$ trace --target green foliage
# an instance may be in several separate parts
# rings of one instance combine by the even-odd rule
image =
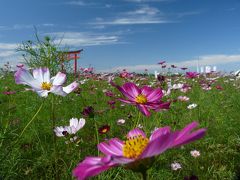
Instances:
[[[63,63],[67,68],[69,67],[67,62],[63,61],[65,56],[64,55],[65,48],[64,52],[60,47],[60,44],[56,44],[54,41],[54,38],[50,37],[51,36],[46,36],[42,39],[40,39],[37,33],[35,34],[36,40],[34,41],[29,40],[22,43],[17,49],[17,51],[19,51],[23,53],[22,55],[24,59],[27,66],[31,68],[47,67],[52,70],[50,71],[54,74],[59,71],[61,70],[61,64]]]
[[[65,144],[65,138],[57,138],[57,173],[54,167],[53,132],[51,128],[51,116],[49,112],[51,105],[50,98],[47,98],[41,111],[35,120],[30,126],[16,146],[12,146],[13,141],[32,117],[40,106],[42,99],[34,92],[24,90],[25,86],[15,85],[13,77],[7,77],[3,78],[0,82],[0,92],[4,91],[6,86],[13,91],[17,91],[17,93],[9,96],[4,95],[0,93],[0,161],[0,179],[54,179],[54,175],[58,174],[61,179],[72,179],[72,171],[80,161],[82,161],[86,156],[97,155],[97,150],[95,137],[94,124],[96,121],[98,127],[108,124],[111,128],[108,134],[99,135],[100,141],[111,138],[116,137],[124,139],[127,132],[133,127],[134,119],[138,118],[138,110],[133,106],[129,105],[123,106],[117,101],[115,105],[115,109],[111,109],[107,103],[111,98],[104,95],[103,90],[112,90],[116,95],[121,94],[105,81],[88,80],[85,84],[80,85],[81,91],[80,95],[72,93],[65,97],[57,97],[55,106],[56,112],[56,126],[63,126],[68,125],[70,118],[74,117],[79,118],[83,117],[81,113],[84,107],[89,106],[93,106],[96,113],[94,120],[86,117],[86,125],[78,133],[80,141],[77,147],[75,144]],[[239,89],[234,86],[235,82],[224,82],[228,78],[222,78],[215,82],[223,87],[222,91],[214,88],[209,91],[202,90],[198,83],[190,80],[188,83],[193,85],[193,89],[187,94],[177,91],[173,91],[169,98],[175,99],[180,95],[186,95],[190,98],[190,102],[176,102],[171,105],[171,110],[154,113],[148,118],[141,115],[140,122],[143,126],[144,131],[149,135],[155,127],[171,126],[174,130],[183,128],[187,124],[195,120],[199,122],[201,127],[208,127],[207,135],[200,140],[183,147],[169,150],[160,155],[155,163],[148,173],[149,180],[182,180],[186,176],[196,175],[201,180],[233,180],[239,176],[240,170],[240,138],[239,134],[240,130],[240,114],[239,116],[240,102]],[[107,171],[92,179],[136,180],[141,178],[140,174],[132,172],[121,167],[117,167]],[[176,171],[172,171],[170,165],[175,161],[181,163],[182,169]],[[199,158],[194,158],[190,155],[190,151],[195,149],[199,150],[201,154]],[[141,80],[137,81],[140,85],[149,84],[154,81],[150,78],[145,81]],[[197,103],[197,108],[190,110],[187,109],[187,105],[192,103]],[[120,127],[116,123],[117,119],[125,119],[126,123]],[[72,82],[72,76],[68,75],[69,82]],[[121,79],[116,79],[119,84],[123,83]]]

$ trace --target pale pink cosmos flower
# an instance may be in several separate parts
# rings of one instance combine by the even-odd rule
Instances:
[[[83,180],[88,178],[99,174],[102,172],[107,170],[112,167],[121,165],[125,166],[130,169],[135,168],[139,165],[146,170],[149,166],[148,162],[154,159],[150,158],[161,154],[168,149],[181,146],[189,143],[201,138],[205,135],[206,129],[199,129],[193,132],[191,131],[198,126],[198,122],[192,122],[180,131],[171,132],[171,130],[168,126],[161,128],[156,129],[149,138],[146,135],[143,131],[137,128],[130,131],[127,135],[127,140],[123,141],[117,138],[112,138],[107,142],[103,142],[98,145],[98,149],[106,156],[100,157],[86,157],[73,171],[73,175],[79,179],[79,180]],[[134,165],[134,167],[131,166]]]
[[[141,112],[143,114],[146,116],[150,116],[150,109],[155,111],[159,111],[163,109],[169,109],[170,103],[171,102],[162,102],[163,93],[161,89],[160,88],[154,89],[148,86],[144,86],[141,88],[140,88],[135,84],[131,82],[128,82],[121,86],[116,85],[115,83],[111,82],[111,84],[119,90],[126,98],[126,99],[119,98],[118,100],[125,103],[135,105]]]
[[[177,99],[180,101],[185,102],[189,101],[190,98],[186,96],[179,96]]]
[[[196,158],[200,156],[200,152],[196,150],[192,150],[194,151],[190,151],[191,157],[192,155],[195,159]]]
[[[61,137],[68,135],[67,134],[67,128],[62,126],[61,126],[54,128],[54,133],[55,131],[56,136]]]
[[[62,127],[64,126],[56,127],[54,130],[54,131],[56,135],[56,136],[61,137],[65,136],[69,134],[75,134],[81,129],[82,129],[85,124],[85,119],[81,118],[79,120],[76,118],[71,118],[69,122],[71,123],[69,124],[71,125],[67,126]]]
[[[43,97],[47,97],[49,92],[56,94],[56,95],[65,96],[74,90],[78,87],[78,83],[74,82],[69,85],[65,87],[62,87],[62,86],[66,79],[66,75],[64,73],[58,72],[56,76],[55,76],[50,79],[50,73],[48,68],[42,68],[34,69],[33,71],[33,75],[30,74],[30,72],[23,68],[19,68],[17,72],[15,74],[15,80],[16,84],[22,84],[30,86],[39,96]]]
[[[117,125],[121,125],[125,124],[125,120],[123,119],[118,119],[117,121]]]
[[[175,171],[176,171],[182,168],[180,163],[176,162],[175,162],[171,164],[171,169]]]

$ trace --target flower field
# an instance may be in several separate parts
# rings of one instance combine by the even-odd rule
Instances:
[[[50,75],[48,68],[41,68],[29,71],[20,66],[16,72],[10,72],[0,75],[0,179],[85,179],[90,178],[94,179],[129,180],[143,179],[162,180],[180,179],[189,180],[205,180],[240,179],[240,96],[239,92],[240,82],[233,76],[224,76],[217,73],[201,74],[189,72],[178,75],[167,75],[155,77],[147,73],[139,74],[125,72],[110,74],[97,74],[90,71],[82,71],[76,79],[73,74],[56,73]]]

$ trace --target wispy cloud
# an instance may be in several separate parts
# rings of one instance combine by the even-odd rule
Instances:
[[[18,46],[18,44],[16,43],[0,43],[0,50],[15,50]]]
[[[96,19],[96,22],[89,24],[98,25],[125,25],[144,24],[152,24],[167,23],[169,22],[157,8],[148,6],[146,6],[146,5],[132,11],[121,13],[115,18],[109,19],[104,19],[100,18]]]
[[[60,43],[63,45],[71,46],[76,47],[91,46],[104,45],[115,44],[119,43],[120,38],[118,35],[114,34],[100,34],[84,32],[55,32],[53,33],[47,33],[47,34],[52,36],[55,37],[55,43]]]
[[[88,1],[78,0],[74,0],[76,1],[69,1],[62,4],[65,4],[69,5],[82,6],[89,6],[96,5],[96,3],[88,2],[90,1],[86,2]]]
[[[197,65],[197,61],[198,61],[200,66],[211,65],[216,65],[232,63],[240,62],[240,54],[228,55],[221,54],[218,54],[214,55],[208,55],[200,56],[198,60],[198,58],[189,60],[184,60],[180,62],[170,62],[170,63],[178,66],[179,67],[196,67]],[[114,72],[118,70],[126,69],[129,71],[137,72],[138,71],[144,71],[145,69],[152,70],[156,70],[160,68],[160,66],[156,64],[142,64],[144,65],[127,66],[123,66],[115,67],[110,70],[112,72]]]
[[[35,27],[51,27],[55,26],[55,24],[49,23],[45,23],[43,24],[15,24],[11,26],[0,26],[0,30],[16,30],[29,29],[33,29]]]

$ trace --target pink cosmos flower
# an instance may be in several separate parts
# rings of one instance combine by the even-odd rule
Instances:
[[[4,91],[3,94],[8,95],[16,94],[16,91]]]
[[[158,63],[158,64],[162,65],[167,62],[165,61],[161,61],[159,62]]]
[[[186,78],[191,78],[189,79],[195,78],[199,75],[198,74],[197,72],[186,72]]]
[[[18,68],[23,68],[24,66],[25,65],[20,63],[15,66]]]
[[[97,175],[106,170],[112,167],[120,165],[124,165],[131,169],[138,170],[139,166],[141,166],[141,170],[149,168],[149,164],[153,161],[152,157],[159,155],[168,149],[180,146],[194,141],[201,138],[205,135],[206,129],[200,129],[196,131],[192,132],[191,131],[198,126],[198,122],[192,122],[183,129],[175,132],[171,132],[171,130],[168,126],[161,128],[156,129],[149,138],[145,134],[143,131],[137,128],[130,131],[127,135],[127,140],[123,141],[117,138],[112,138],[107,142],[103,142],[98,145],[98,149],[106,156],[102,157],[88,157],[77,166],[73,171],[73,175],[79,179],[83,180],[92,176]]]
[[[64,73],[58,72],[56,76],[55,76],[50,79],[50,73],[48,68],[42,68],[34,69],[33,71],[33,75],[30,74],[27,70],[23,68],[19,68],[17,72],[15,74],[15,80],[16,84],[22,84],[27,85],[33,88],[33,89],[39,96],[43,97],[47,97],[49,92],[56,94],[56,95],[65,96],[74,90],[78,87],[78,83],[74,82],[69,85],[65,87],[62,87],[62,86],[66,79],[66,75]]]
[[[139,110],[146,116],[150,116],[150,112],[149,109],[151,109],[155,111],[159,111],[162,109],[169,109],[170,103],[171,102],[162,102],[161,99],[163,97],[163,93],[161,89],[159,88],[155,89],[151,89],[153,88],[147,86],[143,86],[142,88],[137,87],[134,83],[128,82],[121,86],[116,85],[115,83],[111,82],[111,84],[117,88],[127,99],[125,99],[119,98],[119,100],[125,103],[136,105]]]

